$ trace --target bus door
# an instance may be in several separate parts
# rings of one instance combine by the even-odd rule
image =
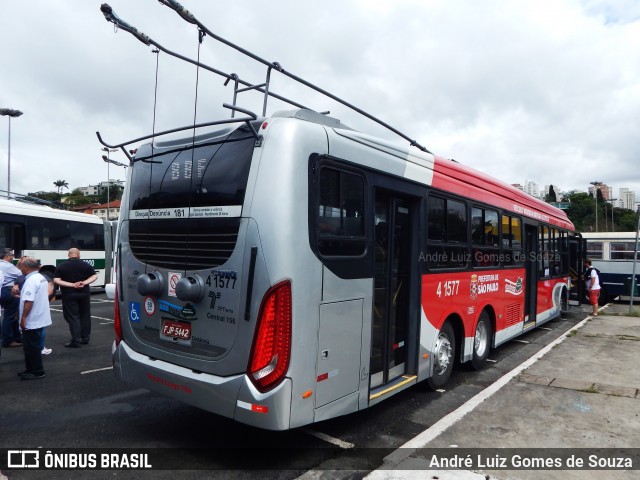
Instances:
[[[12,248],[14,251],[16,259],[20,258],[24,249],[26,249],[26,238],[25,225],[22,223],[6,222],[0,219],[0,245],[3,245],[8,248]]]
[[[525,297],[524,326],[525,329],[531,326],[535,325],[537,313],[537,289],[538,267],[539,244],[538,243],[538,227],[535,225],[525,224],[525,272],[526,279],[525,284],[526,288]]]
[[[374,299],[372,329],[372,343],[370,373],[370,389],[386,385],[401,377],[407,370],[409,346],[410,330],[410,323],[411,269],[411,223],[412,208],[410,200],[385,191],[376,190],[375,197],[374,224]]]
[[[580,234],[576,235],[569,235],[568,239],[569,261],[569,274],[571,282],[571,288],[569,294],[569,305],[581,305],[585,289],[583,276],[584,262],[586,255],[586,240],[582,238]]]

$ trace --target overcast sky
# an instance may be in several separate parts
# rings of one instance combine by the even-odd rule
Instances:
[[[330,0],[311,2],[302,0],[238,1],[180,0],[210,30],[354,104],[397,128],[440,156],[452,158],[510,183],[556,184],[564,190],[586,190],[590,181],[602,181],[615,188],[629,187],[640,196],[640,2],[636,0],[386,0]],[[153,129],[156,55],[127,32],[114,30],[100,12],[100,0],[0,0],[0,107],[23,110],[24,115],[11,121],[11,190],[20,193],[55,190],[53,181],[66,179],[71,189],[107,180],[107,169],[95,131],[111,144],[149,134]],[[155,0],[108,0],[117,15],[169,49],[195,59],[198,54],[197,29]],[[193,119],[197,68],[160,53],[156,113],[156,131],[190,124]],[[265,71],[210,38],[205,38],[199,53],[202,62],[255,83],[263,81]],[[369,133],[382,133],[358,116],[309,91],[300,91],[281,75],[274,75],[271,89],[319,111],[327,110],[350,126]],[[229,113],[220,106],[232,100],[231,86],[224,87],[222,78],[200,70],[197,121],[202,122],[223,118]],[[0,189],[7,189],[8,117],[0,117]],[[261,98],[245,93],[238,104],[253,111],[261,112]],[[124,180],[124,168],[110,166],[110,177]],[[272,101],[268,113],[290,107]],[[122,152],[111,157],[125,163]]]

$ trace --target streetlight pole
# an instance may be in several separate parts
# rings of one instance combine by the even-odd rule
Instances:
[[[598,218],[597,214],[598,208],[597,197],[597,193],[599,190],[599,186],[602,185],[602,182],[596,181],[592,182],[589,183],[594,186],[595,209],[595,230],[597,233],[598,229]]]
[[[109,151],[116,151],[116,149],[108,150],[106,147],[101,150],[107,151],[107,156],[103,155],[102,157],[103,161],[107,163],[108,169],[108,177],[109,175],[109,164],[113,164],[117,166],[124,167],[125,169],[129,166],[126,164],[112,160],[108,157],[108,156]],[[108,198],[109,196],[109,192],[110,178],[107,186],[108,190]],[[110,220],[109,207],[108,209],[107,220]],[[109,198],[107,204],[108,206],[109,204]]]
[[[5,108],[0,108],[0,116],[8,116],[9,121],[8,124],[8,162],[7,193],[7,198],[10,198],[10,175],[11,167],[10,169],[11,151],[11,118],[20,116],[24,113],[16,109]]]
[[[111,220],[110,219],[110,177],[109,164],[112,163],[109,158],[109,154],[113,151],[117,151],[117,149],[110,149],[104,146],[101,150],[107,152],[106,159],[103,155],[103,159],[107,164],[107,170],[108,174],[107,183],[107,221]]]
[[[617,198],[612,198],[611,200],[610,198],[611,204],[611,231],[613,232],[615,231],[614,222],[614,202],[618,200]]]

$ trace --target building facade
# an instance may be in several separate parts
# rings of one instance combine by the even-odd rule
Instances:
[[[636,197],[634,192],[627,188],[620,188],[619,191],[618,205],[622,208],[634,210],[636,203]]]

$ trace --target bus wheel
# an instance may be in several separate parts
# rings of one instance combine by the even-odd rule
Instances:
[[[438,389],[445,385],[451,375],[454,366],[455,350],[455,338],[453,329],[448,321],[442,327],[438,335],[433,356],[433,371],[432,375],[428,380],[429,386],[433,389]]]
[[[569,309],[569,305],[568,292],[566,288],[563,288],[561,292],[561,299],[560,297],[561,306],[560,304],[561,313],[567,313]]]
[[[483,311],[480,316],[476,325],[474,339],[473,354],[471,363],[474,369],[478,370],[483,367],[489,354],[491,343],[491,324],[489,316],[486,311]]]

